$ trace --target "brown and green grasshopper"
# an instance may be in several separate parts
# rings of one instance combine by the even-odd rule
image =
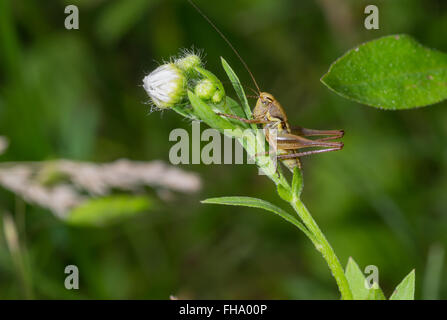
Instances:
[[[294,127],[289,124],[285,110],[272,94],[261,91],[252,73],[245,62],[231,43],[219,29],[214,24],[197,6],[192,0],[188,0],[193,7],[202,15],[227,43],[245,67],[250,75],[258,91],[257,101],[253,113],[253,119],[247,119],[232,115],[219,113],[219,115],[238,120],[247,123],[263,125],[267,141],[271,147],[276,147],[277,154],[277,159],[282,161],[291,171],[297,166],[301,169],[300,157],[313,154],[341,150],[343,147],[343,143],[338,141],[329,141],[343,137],[345,131],[341,130],[319,130],[309,129],[297,126]],[[273,141],[272,135],[268,134],[270,130],[276,130],[276,141]],[[321,137],[316,139],[309,139],[305,137]]]
[[[248,119],[226,114],[220,114],[220,115],[242,121],[246,123],[262,124],[265,130],[265,136],[270,146],[275,146],[278,152],[277,159],[282,161],[291,171],[295,166],[302,167],[298,157],[319,153],[339,150],[343,148],[343,143],[339,142],[327,141],[340,138],[344,135],[344,130],[317,130],[290,126],[285,112],[281,105],[270,93],[264,92],[260,92],[256,105],[253,111],[253,119]],[[269,133],[270,130],[276,130],[276,141],[272,141],[271,137]],[[326,136],[319,139],[313,139],[304,138],[313,136]],[[301,151],[308,148],[321,148],[311,150]]]

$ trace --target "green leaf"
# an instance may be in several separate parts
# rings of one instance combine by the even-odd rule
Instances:
[[[284,187],[283,185],[279,184],[277,186],[277,190],[278,194],[283,200],[287,202],[291,202],[293,198],[293,196],[290,191],[290,190]]]
[[[312,241],[316,241],[315,237],[311,234],[307,228],[293,216],[288,213],[282,209],[264,200],[259,199],[250,197],[236,196],[228,197],[211,198],[201,201],[201,203],[210,204],[219,204],[226,205],[241,206],[259,208],[272,212],[278,215],[287,221],[293,224],[308,236]]]
[[[237,94],[243,108],[245,115],[247,119],[251,119],[252,118],[252,114],[251,109],[249,105],[243,88],[238,77],[222,56],[221,58],[222,64],[224,69],[228,76]],[[256,129],[256,125],[252,125],[252,129]]]
[[[347,265],[345,270],[345,274],[349,284],[352,293],[355,300],[385,300],[385,297],[383,293],[376,283],[374,284],[372,288],[368,289],[365,284],[365,276],[361,270],[356,262],[350,257]]]
[[[120,195],[112,196],[91,199],[82,204],[71,211],[66,220],[69,224],[84,226],[103,226],[134,215],[149,209],[154,205],[148,197],[142,196]]]
[[[212,107],[207,104],[194,94],[190,91],[188,91],[188,96],[195,113],[198,117],[204,121],[212,128],[222,131],[225,129],[232,129],[234,130],[238,128],[227,119],[223,117],[216,114],[212,109]]]
[[[370,290],[369,288],[369,292],[367,297],[366,300],[386,300],[386,298],[382,291],[375,282]]]
[[[188,107],[181,105],[177,105],[179,106],[174,106],[170,108],[182,116],[186,118],[188,118],[192,120],[198,120],[197,118],[192,111],[192,108],[191,111]]]
[[[402,281],[396,288],[390,298],[390,300],[414,300],[415,284],[415,270],[412,270]]]
[[[348,52],[332,64],[328,72],[320,80],[333,91],[346,98],[375,107],[392,110],[407,109],[434,104],[447,98],[447,54],[424,47],[408,35],[392,35],[368,42]]]
[[[226,96],[226,103],[229,108],[232,112],[231,113],[239,117],[244,118],[246,117],[244,112],[239,103],[235,101],[235,100],[228,96]],[[238,120],[234,120],[236,121],[242,126],[248,128],[248,124]]]
[[[364,275],[355,261],[350,257],[347,265],[345,270],[345,274],[349,284],[352,293],[355,300],[364,300],[367,298],[369,291],[365,286],[365,279]]]
[[[292,190],[293,196],[300,198],[303,187],[303,181],[302,174],[301,170],[297,167],[295,167],[293,171]]]

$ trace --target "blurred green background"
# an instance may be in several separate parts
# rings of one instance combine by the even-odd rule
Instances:
[[[304,200],[345,266],[350,255],[363,267],[374,264],[379,267],[381,285],[387,296],[406,274],[416,267],[416,298],[447,298],[447,271],[442,261],[447,235],[447,104],[443,103],[411,111],[387,112],[350,102],[329,91],[319,80],[336,58],[359,43],[392,33],[408,33],[427,46],[447,52],[447,2],[442,0],[349,1],[345,0],[267,0],[195,1],[229,38],[250,66],[262,89],[275,95],[285,108],[291,123],[317,129],[346,129],[345,148],[340,152],[323,154],[304,159]],[[254,165],[184,165],[184,169],[200,173],[203,189],[192,196],[177,195],[173,201],[161,201],[154,210],[108,227],[92,228],[69,226],[46,210],[26,203],[7,190],[0,189],[0,210],[11,212],[18,221],[27,277],[20,276],[6,245],[3,232],[0,241],[0,298],[168,299],[171,294],[180,298],[311,299],[338,299],[337,288],[323,259],[303,235],[279,218],[256,209],[203,205],[198,201],[213,196],[242,195],[262,198],[284,207],[269,179],[258,175]],[[37,161],[64,158],[97,162],[108,162],[123,157],[138,160],[167,159],[172,143],[167,140],[173,128],[191,129],[190,123],[172,111],[149,113],[148,99],[141,85],[143,77],[161,62],[178,53],[180,48],[202,48],[206,54],[207,68],[226,81],[219,57],[224,56],[247,86],[253,86],[246,72],[228,46],[185,0],[72,0],[68,1],[0,0],[0,134],[10,139],[10,146],[0,161]],[[377,4],[380,11],[380,30],[366,30],[363,25],[366,4]],[[64,288],[64,267],[70,264],[78,265],[81,289],[69,291]],[[66,30],[64,8],[70,4],[78,5],[80,12],[80,30]]]

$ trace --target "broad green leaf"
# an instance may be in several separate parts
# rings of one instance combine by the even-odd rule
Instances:
[[[153,204],[149,198],[145,196],[118,195],[92,199],[87,201],[74,209],[70,212],[66,221],[71,224],[85,226],[103,226],[114,222],[120,219],[126,218],[147,210],[151,208]]]
[[[390,298],[390,300],[414,300],[415,284],[415,270],[412,270],[402,281],[396,288]]]
[[[365,43],[356,48],[349,51],[335,62],[331,66],[328,72],[320,80],[333,91],[346,98],[375,107],[391,110],[408,109],[437,103],[447,98],[447,54],[424,47],[408,35],[392,35]]]
[[[221,57],[223,67],[229,78],[237,94],[243,108],[245,115],[247,119],[251,119],[252,118],[252,114],[251,109],[249,105],[243,88],[238,77],[229,65],[225,60],[225,59]],[[256,130],[256,125],[253,124],[251,127]]]
[[[345,270],[345,274],[349,284],[352,293],[355,300],[385,300],[385,296],[377,284],[374,284],[372,288],[368,289],[365,284],[365,276],[355,261],[350,257],[347,265]]]
[[[300,198],[303,187],[303,181],[302,174],[301,170],[297,167],[295,167],[293,171],[292,190],[293,196]]]
[[[236,196],[228,197],[211,198],[201,201],[202,203],[209,204],[219,204],[226,205],[241,206],[259,208],[272,212],[278,215],[287,221],[293,224],[308,236],[312,241],[316,241],[315,237],[313,236],[305,226],[294,217],[282,209],[264,200],[259,199],[250,197]]]

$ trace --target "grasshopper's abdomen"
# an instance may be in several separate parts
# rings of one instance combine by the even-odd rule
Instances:
[[[299,158],[297,156],[296,158],[286,159],[281,160],[286,167],[292,172],[295,167],[301,168],[301,163]],[[286,151],[283,153],[279,153],[282,154],[292,154],[298,152],[295,150],[280,150],[280,152],[282,151]]]
[[[276,150],[277,155],[281,155],[294,154],[299,151],[292,149],[282,149],[279,144],[277,139],[281,134],[290,133],[290,129],[288,124],[284,121],[278,120],[280,121],[275,121],[264,126],[265,131],[265,135],[270,147]],[[292,172],[295,167],[301,168],[301,163],[298,157],[287,159],[281,160],[284,165]]]

